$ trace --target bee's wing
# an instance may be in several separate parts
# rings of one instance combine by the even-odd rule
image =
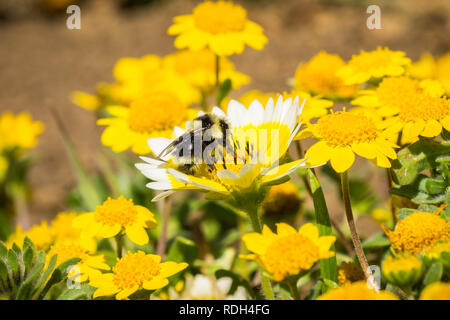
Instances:
[[[158,156],[159,159],[168,155],[174,151],[177,146],[187,139],[188,139],[189,142],[191,136],[199,134],[205,130],[207,128],[196,128],[196,129],[186,132],[173,141],[165,148],[164,148]]]

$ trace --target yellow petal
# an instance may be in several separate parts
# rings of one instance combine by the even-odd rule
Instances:
[[[380,154],[377,155],[376,161],[376,165],[385,168],[390,168],[391,166],[391,164],[388,158],[384,155],[380,153]]]
[[[143,284],[144,289],[149,290],[156,290],[164,287],[169,283],[168,279],[164,278],[160,276],[155,276],[149,281],[145,281]]]
[[[305,155],[305,158],[307,158],[307,163],[313,166],[319,165],[326,162],[330,159],[332,151],[332,148],[328,146],[326,142],[324,141],[319,141],[308,149]]]
[[[352,150],[357,154],[362,157],[369,159],[373,159],[376,157],[376,153],[377,154],[374,146],[366,142],[364,143],[355,144],[352,146]]]
[[[272,243],[272,239],[265,237],[262,235],[258,233],[247,233],[242,236],[242,239],[244,243],[248,250],[255,253],[256,254],[260,255],[265,254],[266,251],[268,247]]]
[[[145,222],[145,225],[149,228],[154,228],[157,226],[157,222],[152,212],[146,208],[142,206],[138,205],[135,205],[136,210],[137,208],[138,214],[138,219],[143,222]]]
[[[118,300],[122,300],[128,298],[128,297],[139,289],[139,286],[135,285],[133,287],[121,290],[118,294],[117,292],[116,299]]]
[[[296,229],[289,225],[285,223],[278,223],[276,224],[277,228],[277,232],[278,236],[285,236],[289,235],[294,234],[297,232]]]
[[[392,159],[396,159],[397,157],[397,155],[393,149],[392,145],[388,141],[381,138],[377,138],[376,141],[376,146],[379,151],[386,156]]]
[[[442,129],[442,124],[435,120],[430,120],[426,122],[424,130],[422,131],[420,135],[424,137],[435,137],[439,135],[441,133]]]
[[[299,229],[298,233],[312,240],[313,241],[317,241],[319,238],[319,231],[317,227],[311,223],[306,223]]]
[[[336,240],[336,236],[322,236],[318,241],[320,259],[323,259],[328,258],[334,255],[334,251],[329,251],[331,247]]]
[[[93,296],[94,299],[101,296],[110,296],[116,294],[120,289],[115,286],[116,285],[112,285],[110,286],[98,288],[94,293]]]
[[[117,224],[113,225],[113,226],[102,224],[99,230],[98,231],[98,235],[102,237],[103,238],[109,238],[113,237],[118,234],[121,230],[122,229],[121,225]]]
[[[352,150],[349,146],[345,146],[347,147],[342,147],[331,149],[333,150],[331,156],[331,164],[333,168],[336,172],[340,173],[344,172],[350,168],[354,162],[355,158],[355,156]]]
[[[140,245],[144,245],[148,243],[149,242],[149,238],[147,233],[145,229],[141,226],[134,224],[125,228],[125,232],[128,237],[132,242],[137,244]]]
[[[448,131],[450,131],[450,116],[445,116],[447,117],[444,117],[441,121],[442,126]]]
[[[170,262],[165,262],[160,264],[160,271],[159,275],[164,278],[169,277],[187,268],[189,264],[185,263],[180,263],[169,261]]]
[[[408,141],[416,139],[418,136],[424,130],[425,126],[425,122],[421,119],[420,119],[416,122],[409,122],[404,125],[403,130],[403,138],[407,140]]]

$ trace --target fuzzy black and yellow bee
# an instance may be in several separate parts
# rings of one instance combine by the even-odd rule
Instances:
[[[232,154],[236,163],[235,151],[236,147],[231,131],[231,126],[226,118],[212,113],[208,113],[200,116],[188,123],[186,132],[173,141],[159,154],[158,158],[162,159],[165,158],[169,165],[186,174],[194,174],[206,166],[210,172],[216,170],[216,166],[219,162],[226,169],[226,163],[225,154]]]

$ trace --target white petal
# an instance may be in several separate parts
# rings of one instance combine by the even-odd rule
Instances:
[[[147,163],[155,167],[160,165],[164,163],[164,161],[143,156],[140,156],[140,160],[141,159]]]
[[[172,187],[171,183],[167,181],[156,181],[146,184],[146,186],[147,188],[157,190],[170,190]]]
[[[181,128],[177,126],[175,126],[174,129],[174,133],[176,138],[177,138],[184,134],[185,132],[186,131]]]
[[[135,166],[139,169],[142,174],[151,180],[158,181],[169,181],[167,170],[163,168],[156,168],[146,164],[136,164]]]
[[[211,113],[216,115],[222,118],[226,118],[226,115],[224,111],[218,107],[216,106],[214,106],[211,112]]]
[[[156,138],[151,138],[147,140],[148,144],[148,145],[153,153],[158,156],[159,155],[160,155],[163,150],[173,141],[171,140],[166,138],[160,137]]]
[[[177,191],[171,190],[167,190],[169,191],[165,191],[160,193],[153,198],[152,201],[153,202],[160,200],[167,197],[176,192]]]
[[[219,179],[238,179],[239,177],[239,175],[234,172],[233,172],[229,170],[221,170],[216,173],[216,174]]]
[[[255,99],[250,105],[247,112],[247,117],[246,122],[254,124],[256,126],[260,125],[263,122],[264,118],[264,112],[265,112],[264,108],[261,103],[257,100]]]

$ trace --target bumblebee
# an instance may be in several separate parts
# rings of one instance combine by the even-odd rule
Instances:
[[[158,156],[159,159],[168,158],[167,163],[178,170],[187,174],[194,174],[206,165],[209,172],[216,171],[216,165],[220,162],[226,169],[225,156],[226,152],[234,154],[235,146],[229,122],[224,118],[214,114],[208,113],[200,116],[187,124],[187,131],[182,135],[170,143]],[[235,156],[234,161],[236,162]]]

